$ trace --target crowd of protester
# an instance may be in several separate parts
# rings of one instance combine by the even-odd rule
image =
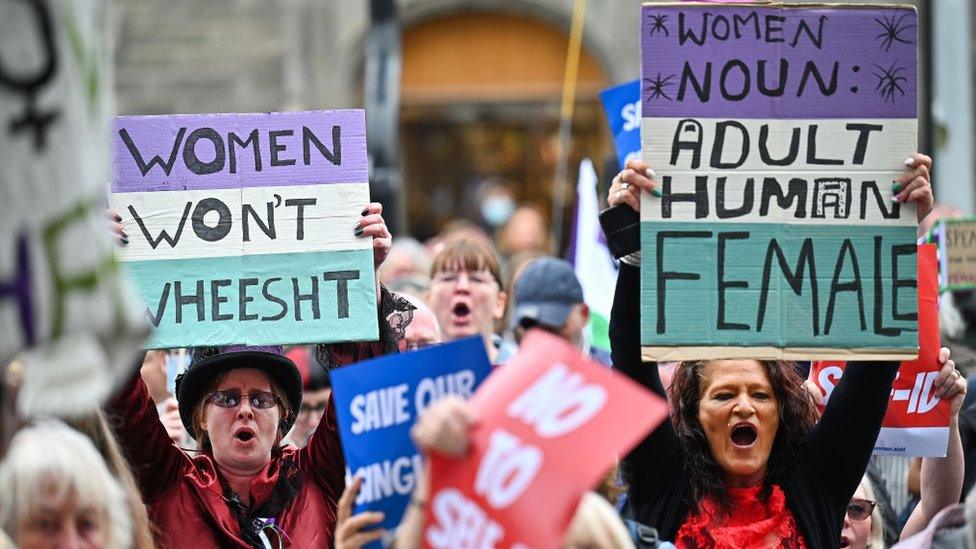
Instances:
[[[379,204],[369,204],[356,231],[372,240],[378,279],[377,312],[381,327],[379,341],[289,347],[242,347],[151,350],[102,409],[72,421],[38,420],[22,425],[6,446],[0,473],[0,526],[8,541],[22,547],[357,547],[381,539],[398,547],[420,547],[429,482],[423,474],[406,514],[394,533],[375,527],[383,518],[376,512],[352,513],[360,478],[347,479],[328,372],[368,358],[414,350],[477,335],[495,367],[511,359],[527,330],[540,329],[556,335],[669,401],[671,418],[647,436],[582,497],[564,540],[564,547],[870,547],[948,547],[954,541],[974,547],[976,443],[975,371],[965,358],[976,328],[972,295],[959,291],[940,311],[952,349],[942,349],[936,391],[951,404],[949,447],[945,458],[924,458],[899,470],[871,456],[899,364],[895,362],[851,363],[821,415],[799,367],[792,362],[736,359],[659,364],[643,362],[640,355],[639,266],[632,256],[621,261],[610,324],[611,355],[603,356],[589,345],[589,311],[572,265],[551,255],[542,214],[491,195],[484,224],[458,221],[427,242],[389,236]],[[458,457],[466,456],[472,415],[463,399],[447,396],[420,417],[410,433],[422,452]],[[658,188],[649,166],[635,159],[612,181],[607,205],[639,210],[638,193]],[[923,224],[933,208],[928,156],[916,155],[905,173],[899,199],[915,203]],[[12,421],[17,379],[4,379],[4,422]]]

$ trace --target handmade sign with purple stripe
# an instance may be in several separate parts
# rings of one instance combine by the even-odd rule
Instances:
[[[915,247],[916,213],[912,205],[895,202],[897,178],[906,170],[905,160],[916,150],[916,14],[913,8],[885,7],[669,3],[644,5],[641,14],[642,158],[653,167],[662,197],[642,196],[642,340],[647,359],[702,359],[728,357],[816,359],[911,359],[917,352]]]
[[[111,204],[123,218],[130,242],[121,249],[121,259],[147,304],[149,318],[156,327],[151,346],[168,347],[226,344],[282,344],[376,339],[378,332],[371,240],[355,236],[354,230],[369,199],[364,112],[359,110],[287,113],[150,116],[118,117],[116,121]]]

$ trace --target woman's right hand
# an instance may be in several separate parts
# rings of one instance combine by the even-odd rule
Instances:
[[[455,457],[461,457],[467,452],[469,444],[468,430],[475,425],[476,421],[467,403],[459,397],[449,396],[440,400],[425,411],[418,420],[411,430],[411,435],[417,446],[426,452],[433,450],[443,454]]]
[[[655,174],[648,164],[638,159],[631,159],[627,161],[625,169],[615,176],[610,187],[608,198],[608,205],[612,207],[622,204],[627,204],[636,211],[640,212],[640,193],[642,189],[651,194],[660,197],[662,193],[654,180]]]
[[[357,476],[346,486],[338,503],[337,512],[337,518],[334,543],[335,549],[357,549],[381,538],[385,530],[378,526],[384,519],[384,514],[380,512],[364,512],[352,516],[353,503],[360,488],[362,478]],[[373,529],[369,530],[363,529],[372,526],[377,526]]]

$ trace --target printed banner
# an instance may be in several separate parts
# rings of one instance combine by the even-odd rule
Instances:
[[[641,143],[640,138],[641,116],[640,93],[640,84],[639,79],[600,91],[600,98],[607,116],[611,132],[614,137],[614,142],[620,169],[624,168],[627,160],[631,158],[640,158]]]
[[[108,125],[114,110],[109,9],[99,0],[68,0],[56,2],[9,3],[3,5],[0,75],[0,327],[0,362],[4,367],[16,357],[21,361],[24,377],[16,400],[22,416],[83,413],[94,407],[130,370],[147,331],[140,306],[128,288],[113,257],[104,204],[105,184],[109,175]]]
[[[593,488],[616,460],[666,417],[667,403],[626,378],[580,356],[572,346],[558,337],[535,329],[527,334],[516,357],[497,369],[470,401],[478,424],[471,432],[469,456],[459,460],[431,454],[431,489],[425,515],[424,546],[440,548],[477,547],[558,547],[582,493]]]
[[[927,236],[938,244],[939,258],[939,285],[940,291],[976,288],[976,218],[941,220],[934,225]]]
[[[448,394],[469,398],[490,372],[491,368],[481,337],[474,337],[413,352],[392,355],[333,370],[331,377],[339,431],[347,466],[347,477],[360,476],[362,481],[354,512],[381,511],[386,515],[381,526],[391,532],[400,523],[416,485],[418,472],[423,472],[422,456],[411,440],[409,432],[417,417],[433,403]]]
[[[947,448],[949,431],[950,402],[939,398],[932,386],[941,368],[938,358],[941,345],[939,335],[936,245],[926,244],[918,247],[919,301],[919,336],[920,346],[918,359],[902,362],[893,386],[887,411],[875,448],[875,454],[926,457],[945,457]],[[828,398],[843,373],[846,362],[813,362],[810,377]]]
[[[285,113],[117,117],[111,204],[123,218],[131,242],[122,249],[121,259],[146,304],[150,321],[156,328],[150,345],[157,348],[244,343],[250,345],[375,340],[378,334],[371,239],[355,237],[354,228],[369,200],[364,113],[360,110]]]
[[[916,351],[916,214],[914,206],[893,202],[893,184],[906,168],[904,162],[916,149],[916,14],[913,8],[645,4],[642,8],[642,158],[654,168],[663,196],[642,195],[642,341],[645,358],[659,360],[729,358],[869,360],[914,358]]]

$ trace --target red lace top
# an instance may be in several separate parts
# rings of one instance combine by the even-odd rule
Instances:
[[[675,544],[679,549],[691,549],[794,548],[806,549],[806,545],[791,512],[786,506],[786,498],[779,486],[773,484],[771,495],[765,504],[758,499],[762,485],[748,488],[727,488],[731,504],[731,512],[725,513],[714,498],[706,498],[701,504],[701,512],[687,517],[677,533]]]

